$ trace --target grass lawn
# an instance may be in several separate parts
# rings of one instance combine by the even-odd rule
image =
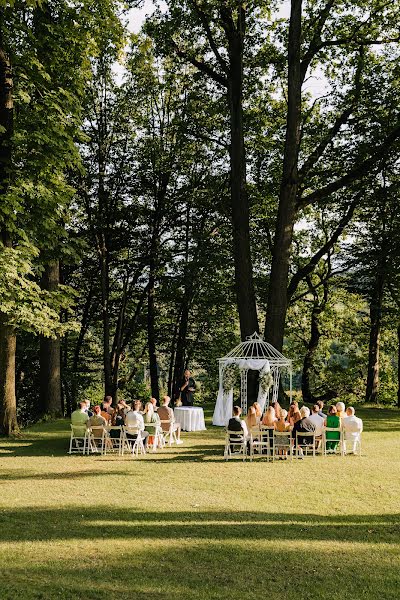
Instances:
[[[350,599],[398,599],[400,594],[400,411],[368,409],[356,413],[364,419],[363,456],[309,458],[302,461],[255,462],[223,461],[223,431],[209,426],[207,433],[183,434],[184,445],[140,458],[109,456],[67,456],[68,422],[62,420],[33,427],[16,440],[0,440],[0,599],[156,599],[160,600],[223,599]]]

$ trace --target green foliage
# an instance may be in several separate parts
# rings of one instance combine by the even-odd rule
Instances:
[[[66,286],[60,286],[56,292],[49,292],[41,289],[34,279],[33,259],[38,256],[38,250],[27,244],[21,244],[16,248],[8,248],[0,244],[0,310],[7,319],[7,323],[17,329],[54,338],[58,335],[62,335],[68,330],[77,326],[71,322],[67,324],[60,321],[61,310],[71,311],[71,289]]]

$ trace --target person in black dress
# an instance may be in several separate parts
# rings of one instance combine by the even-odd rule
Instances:
[[[191,372],[187,369],[184,373],[184,378],[180,387],[182,406],[193,406],[193,399],[194,401],[193,395],[196,389],[195,380],[191,376]]]

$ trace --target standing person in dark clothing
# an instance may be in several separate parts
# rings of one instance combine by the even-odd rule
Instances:
[[[192,406],[194,401],[193,395],[196,390],[196,386],[195,381],[191,376],[191,372],[187,369],[184,373],[184,378],[180,389],[181,393],[182,406]]]

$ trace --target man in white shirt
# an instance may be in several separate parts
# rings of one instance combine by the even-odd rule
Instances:
[[[355,409],[351,406],[346,409],[346,417],[342,421],[343,428],[344,432],[344,436],[346,444],[346,453],[354,453],[355,451],[356,445],[360,440],[363,429],[363,423],[361,419],[355,416]]]
[[[322,437],[323,428],[324,424],[324,418],[319,414],[321,409],[319,405],[315,404],[312,409],[312,414],[309,416],[309,420],[315,425],[315,434],[316,438],[318,438]]]
[[[141,406],[141,402],[137,399],[133,404],[133,408],[127,412],[125,419],[125,426],[130,427],[138,428],[141,433],[141,435],[145,449],[147,448],[148,437],[149,435],[148,431],[145,431],[145,426],[143,416],[140,411]],[[131,439],[136,439],[137,435],[127,433],[127,437]]]

